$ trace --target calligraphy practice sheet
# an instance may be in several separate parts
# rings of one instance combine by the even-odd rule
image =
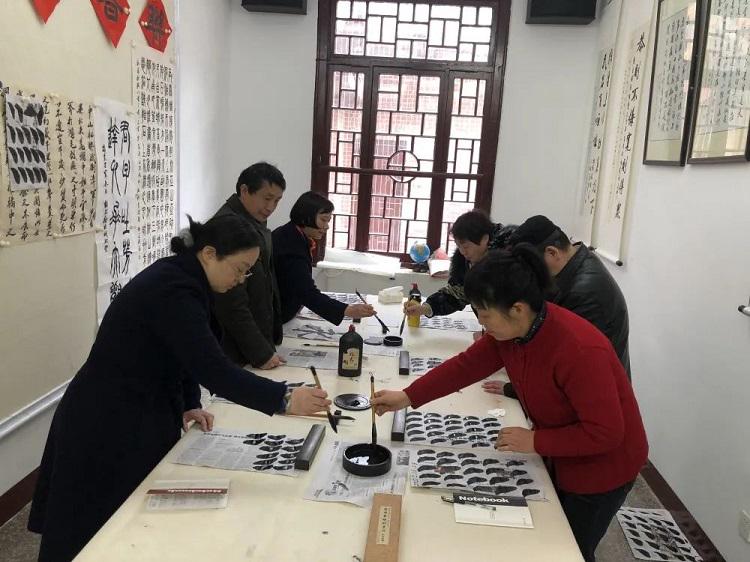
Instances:
[[[325,502],[346,502],[365,507],[371,506],[374,493],[384,493],[400,495],[404,493],[409,470],[410,451],[406,447],[396,446],[392,443],[388,446],[392,454],[392,468],[387,474],[377,477],[364,477],[353,475],[345,470],[342,463],[344,450],[353,444],[336,440],[328,450],[326,456],[317,461],[313,477],[304,495],[304,499]]]
[[[669,511],[662,509],[647,509],[623,507],[617,513],[617,518],[630,547],[634,557],[640,560],[668,562],[700,562],[702,558],[693,547],[677,525]]]
[[[540,458],[489,452],[466,452],[425,448],[420,448],[413,454],[410,469],[411,486],[451,490],[459,490],[498,495],[520,495],[530,500],[546,499],[539,477],[540,470],[544,469]]]
[[[96,158],[94,142],[93,109],[92,104],[55,95],[44,95],[12,88],[0,85],[0,114],[5,117],[7,111],[16,116],[16,120],[6,119],[6,126],[0,128],[0,153],[7,158],[7,165],[0,165],[0,238],[12,243],[30,242],[91,231],[94,227],[96,199]],[[18,188],[15,175],[21,180],[26,176],[26,188]],[[18,126],[18,113],[23,114],[22,121],[29,124]],[[34,168],[24,168],[25,163],[34,163]],[[34,148],[28,146],[27,131]],[[33,113],[34,126],[30,122]]]
[[[475,318],[452,318],[448,316],[437,316],[429,318],[425,317],[421,318],[420,327],[424,328],[445,330],[466,331],[471,331],[473,332],[481,330],[481,326]]]
[[[329,323],[310,321],[295,318],[283,325],[283,332],[285,337],[295,338],[307,340],[330,342],[337,342],[340,338],[349,328],[338,326],[334,326]]]
[[[434,357],[419,356],[411,355],[410,358],[410,374],[413,375],[419,376],[423,375],[432,369],[440,365],[444,360],[440,358]]]
[[[216,428],[211,432],[189,432],[184,439],[185,446],[174,463],[231,470],[258,471],[297,477],[299,473],[294,467],[294,463],[304,441],[304,436],[288,436],[284,434],[252,433],[245,433],[235,430]]]
[[[416,410],[412,410],[407,413],[405,429],[405,439],[406,443],[437,445],[443,447],[476,448],[485,448],[490,449],[494,446],[499,432],[502,427],[502,421],[494,417],[481,418],[473,415],[463,416],[456,414],[443,414],[432,412],[423,412]]]
[[[6,129],[7,161],[9,170],[10,188],[14,191],[32,189],[43,189],[47,187],[48,181],[47,171],[48,149],[46,123],[46,113],[43,101],[35,98],[9,93],[5,96],[6,106]]]

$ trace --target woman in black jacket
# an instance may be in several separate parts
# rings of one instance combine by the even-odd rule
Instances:
[[[329,227],[334,207],[328,199],[309,190],[298,198],[290,212],[290,222],[274,230],[273,235],[273,255],[277,281],[281,298],[281,314],[282,322],[287,322],[296,316],[300,309],[305,306],[326,320],[336,325],[340,324],[345,316],[356,318],[373,316],[375,311],[371,305],[361,304],[348,305],[321,293],[312,277],[312,260],[318,241],[322,239]]]
[[[259,254],[257,235],[236,216],[215,217],[203,225],[190,221],[190,229],[171,241],[175,256],[159,260],[132,279],[108,307],[88,359],[70,383],[56,411],[45,448],[29,521],[29,530],[42,534],[39,561],[67,561],[73,558],[175,444],[190,421],[196,421],[204,430],[212,428],[213,416],[201,409],[198,383],[236,403],[271,415],[277,413],[311,414],[330,404],[324,391],[302,387],[289,392],[285,384],[260,377],[234,365],[223,353],[218,342],[218,325],[211,315],[212,291],[223,292],[244,281]]]

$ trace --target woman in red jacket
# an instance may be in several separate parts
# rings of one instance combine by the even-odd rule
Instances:
[[[481,380],[504,367],[534,428],[510,427],[501,430],[495,447],[504,452],[536,453],[551,458],[557,494],[586,562],[595,561],[594,552],[614,515],[622,504],[647,457],[648,445],[635,396],[621,363],[607,338],[592,325],[573,313],[543,300],[551,280],[545,265],[531,245],[520,244],[511,251],[494,251],[470,270],[465,281],[465,295],[475,307],[486,334],[466,351],[440,365],[402,391],[384,390],[376,393],[373,404],[379,414],[411,406],[415,408]]]

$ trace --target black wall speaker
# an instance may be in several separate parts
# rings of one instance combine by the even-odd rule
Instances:
[[[288,13],[291,14],[307,14],[307,0],[242,0],[242,5],[247,11],[254,12]]]
[[[586,25],[595,19],[596,11],[596,0],[527,0],[527,11],[526,24]]]

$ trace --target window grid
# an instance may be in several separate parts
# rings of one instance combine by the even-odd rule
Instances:
[[[428,3],[353,1],[346,0],[336,2],[334,45],[334,53],[338,55],[381,57],[418,60],[487,63],[489,59],[493,17],[493,8],[489,6],[432,4]]]
[[[462,213],[476,207],[489,211],[499,129],[500,95],[510,8],[509,0],[435,0],[430,3],[319,0],[318,53],[313,147],[312,188],[330,198],[335,205],[334,218],[319,259],[326,246],[376,252],[397,256],[408,262],[408,250],[415,241],[427,242],[432,250],[441,247],[450,252],[456,247],[448,233],[453,222]],[[454,43],[464,41],[463,29],[486,26],[490,34],[464,36],[476,40],[471,59],[460,60],[459,49],[453,60],[440,60],[428,54],[429,49],[458,48]],[[416,38],[410,38],[409,56],[399,57],[397,44],[402,25],[420,24],[425,53],[418,61],[412,55]],[[473,61],[477,43],[487,44],[485,62]],[[383,51],[383,45],[393,45],[393,51]],[[342,46],[342,37],[347,39],[346,55]]]

